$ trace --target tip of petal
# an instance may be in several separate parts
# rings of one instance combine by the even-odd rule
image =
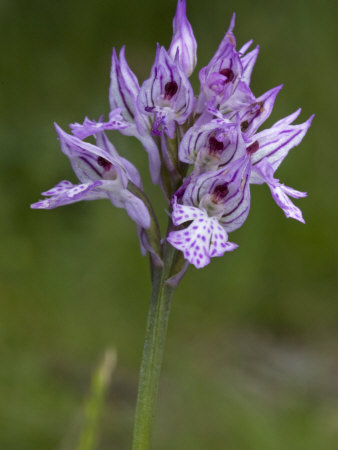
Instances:
[[[233,30],[235,26],[236,13],[234,11],[230,22],[230,23],[228,31],[229,32],[231,33]]]
[[[280,85],[274,88],[269,91],[271,94],[275,94],[276,92],[276,96],[284,86],[284,84],[280,84]]]
[[[30,207],[32,209],[48,209],[50,204],[49,200],[45,199],[47,200],[42,200],[38,202],[31,204]]]
[[[54,121],[54,126],[59,139],[61,139],[61,137],[65,135],[65,133],[63,129],[55,122]]]
[[[307,121],[308,127],[310,127],[315,116],[315,114],[312,114],[308,120]]]
[[[186,13],[186,0],[178,0],[177,4],[176,13],[175,17],[181,15],[185,15]]]

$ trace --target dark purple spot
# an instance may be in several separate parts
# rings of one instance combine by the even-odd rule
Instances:
[[[202,236],[202,239],[205,243],[206,240],[205,236]]]
[[[112,165],[109,161],[104,158],[100,156],[97,159],[97,161],[98,165],[104,168],[104,170],[109,171],[111,169]]]
[[[198,265],[200,264],[200,260],[198,258],[196,261],[197,266]]]
[[[258,141],[254,141],[253,143],[249,145],[246,149],[247,153],[250,155],[254,154],[258,149],[259,148],[259,144]]]
[[[164,98],[168,100],[169,100],[176,94],[178,90],[178,86],[176,82],[175,81],[171,81],[171,82],[166,83],[165,88]]]
[[[246,119],[245,121],[241,122],[240,127],[241,125],[241,131],[244,132],[248,129],[249,125],[249,123]]]
[[[234,78],[234,72],[229,68],[225,68],[220,71],[220,74],[226,77],[228,79],[224,82],[227,83],[231,82]]]
[[[186,238],[185,241],[188,242],[192,239],[190,238]]]
[[[215,203],[221,202],[227,195],[229,191],[228,187],[228,183],[226,183],[216,186],[212,195],[212,201]]]
[[[211,136],[209,139],[209,145],[210,153],[214,153],[215,154],[220,153],[224,150],[224,146],[223,142],[218,141],[214,136]]]
[[[203,254],[199,254],[199,256],[202,260],[203,257]]]

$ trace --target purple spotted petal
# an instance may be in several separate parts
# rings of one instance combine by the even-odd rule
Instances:
[[[169,235],[167,239],[174,247],[183,252],[185,258],[197,268],[201,268],[205,266],[210,262],[210,258],[216,256],[221,256],[227,251],[232,251],[237,247],[236,244],[229,243],[227,234],[215,217],[209,217],[204,210],[174,203],[173,215],[176,217],[178,215],[183,217],[179,219],[179,223],[183,223],[192,220],[192,223],[185,229],[178,231],[172,231]],[[187,215],[187,218],[183,218]]]
[[[130,217],[140,226],[144,228],[149,228],[150,224],[150,216],[146,207],[142,201],[126,189],[122,187],[118,180],[105,180],[75,185],[65,180],[59,183],[53,188],[42,194],[49,197],[31,205],[32,209],[50,209],[85,200],[93,200],[109,198],[116,207],[125,209]]]
[[[200,219],[205,217],[205,212],[195,207],[177,204],[177,200],[175,196],[172,204],[173,208],[172,217],[173,224],[176,226],[180,225],[183,223],[197,219]]]
[[[227,233],[223,227],[219,224],[215,224],[214,232],[211,239],[209,251],[211,257],[217,257],[223,256],[225,252],[236,250],[235,249],[239,246],[236,244],[228,241],[228,237]]]
[[[105,130],[122,130],[129,127],[129,123],[124,120],[121,114],[122,108],[119,108],[114,110],[109,113],[109,118],[108,122],[98,122],[85,118],[83,124],[75,123],[70,125],[71,130],[76,137],[83,139],[94,134],[96,134]]]
[[[180,65],[187,77],[191,75],[197,63],[197,45],[192,28],[186,16],[186,0],[178,0],[176,13],[173,22],[173,27],[174,35],[168,52],[172,59],[174,60],[178,51],[178,58]]]
[[[43,192],[42,191],[42,195],[47,196],[52,196],[60,194],[68,191],[68,190],[73,188],[74,186],[70,181],[64,180],[62,181],[61,181],[55,186],[47,191]]]
[[[66,180],[62,181],[53,188],[42,194],[49,197],[31,205],[31,209],[51,209],[84,200],[93,200],[106,198],[106,194],[102,191],[98,190],[98,187],[102,185],[102,181],[96,181],[92,183],[86,183],[75,185]]]

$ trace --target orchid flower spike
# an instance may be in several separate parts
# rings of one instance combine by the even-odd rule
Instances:
[[[149,253],[153,264],[159,266],[165,264],[162,258],[169,244],[178,250],[176,265],[180,266],[179,261],[185,259],[184,268],[191,264],[198,268],[204,267],[214,257],[235,249],[237,245],[229,241],[229,234],[244,224],[250,211],[250,186],[267,184],[274,200],[286,216],[304,222],[302,212],[290,199],[305,197],[306,193],[286,186],[275,177],[276,171],[291,149],[300,144],[311,124],[313,116],[300,125],[294,123],[300,113],[300,109],[265,130],[263,125],[272,113],[281,85],[273,88],[258,96],[253,93],[250,83],[260,47],[250,40],[237,49],[236,39],[234,34],[235,14],[231,18],[230,25],[209,63],[199,71],[199,93],[195,96],[189,78],[197,65],[197,43],[186,13],[186,0],[178,0],[173,22],[173,35],[168,50],[158,43],[155,58],[148,78],[140,84],[137,77],[128,65],[123,46],[118,55],[113,48],[110,78],[108,119],[92,120],[86,117],[82,123],[76,122],[70,125],[73,135],[67,134],[56,125],[62,150],[69,159],[79,180],[79,185],[64,180],[43,194],[45,198],[33,204],[32,208],[49,209],[83,200],[108,198],[115,207],[124,208],[136,224],[143,254]],[[150,201],[144,192],[139,173],[135,166],[117,152],[105,133],[111,131],[136,138],[147,152],[151,181],[161,186],[165,199],[165,208],[169,208],[170,221],[167,235],[161,237],[157,220]],[[94,137],[96,145],[83,140]],[[178,272],[171,279],[176,280],[182,277]]]

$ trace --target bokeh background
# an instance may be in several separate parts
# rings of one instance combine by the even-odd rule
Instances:
[[[59,149],[53,125],[54,120],[65,128],[69,123],[109,112],[108,95],[111,47],[127,44],[127,59],[141,81],[148,77],[157,41],[167,46],[171,39],[175,0],[130,0],[125,2],[82,0],[50,2],[42,0],[0,0],[0,82],[0,139],[0,448],[8,450],[75,450],[92,373],[108,346],[117,348],[118,364],[107,396],[98,445],[99,450],[125,450],[130,448],[138,372],[142,350],[150,287],[147,260],[140,255],[134,226],[123,211],[114,209],[108,201],[77,204],[51,211],[30,211],[29,204],[40,199],[40,193],[63,179],[76,180],[68,162]],[[237,12],[236,36],[239,45],[252,38],[262,46],[251,84],[256,95],[284,82],[268,125],[302,106],[301,121],[316,113],[313,125],[300,147],[293,150],[277,173],[284,183],[309,193],[308,199],[299,200],[307,225],[285,219],[266,187],[252,186],[252,209],[245,225],[231,236],[240,248],[199,271],[191,267],[174,298],[154,432],[154,449],[169,450],[329,450],[338,448],[338,385],[337,180],[338,152],[336,143],[338,90],[337,2],[325,0],[188,1],[188,11],[199,45],[199,69],[209,61],[227,28],[233,9]],[[148,180],[146,155],[136,141],[112,134],[116,147],[140,167],[146,188],[164,219],[160,195]],[[192,79],[197,89],[197,72]]]

